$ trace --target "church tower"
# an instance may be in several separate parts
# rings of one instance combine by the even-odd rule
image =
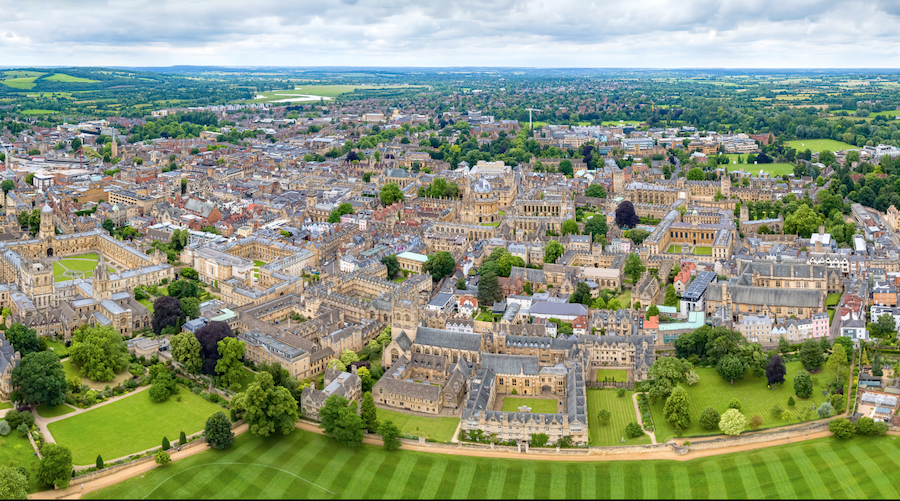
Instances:
[[[728,176],[727,171],[722,177],[720,181],[720,190],[721,194],[727,198],[730,198],[731,194],[730,190],[731,188],[731,183],[729,175]]]
[[[615,168],[613,174],[613,189],[614,193],[618,194],[622,194],[625,190],[625,182],[624,173],[622,170]],[[608,198],[613,198],[612,196]]]
[[[111,139],[111,158],[115,158],[118,157],[117,147],[116,134],[115,129],[113,129],[113,131]]]
[[[49,204],[45,204],[41,211],[39,238],[42,240],[52,239],[55,234],[55,228],[53,222],[53,211]]]

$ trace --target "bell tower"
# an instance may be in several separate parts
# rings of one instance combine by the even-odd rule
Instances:
[[[55,228],[53,222],[53,211],[49,204],[45,204],[41,211],[39,237],[42,240],[52,239],[55,234]]]

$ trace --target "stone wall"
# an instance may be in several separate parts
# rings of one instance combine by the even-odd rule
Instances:
[[[756,433],[747,435],[724,439],[717,439],[698,442],[691,441],[689,448],[691,450],[704,450],[760,443],[779,440],[783,440],[786,442],[789,437],[804,434],[823,432],[828,430],[829,421],[822,421],[811,424],[780,431]]]

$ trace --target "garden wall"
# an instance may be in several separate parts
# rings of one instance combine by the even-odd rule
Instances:
[[[77,483],[81,483],[98,479],[128,468],[150,462],[156,462],[153,455],[109,467],[82,475],[74,477],[71,481],[70,485],[74,485]],[[189,450],[201,446],[206,447],[207,445],[204,439],[199,439],[188,443],[181,447],[181,450]]]
[[[689,448],[691,450],[705,450],[760,443],[778,440],[786,440],[791,436],[828,431],[829,427],[829,421],[824,421],[816,423],[780,431],[757,433],[725,439],[719,439],[697,442],[691,441]]]

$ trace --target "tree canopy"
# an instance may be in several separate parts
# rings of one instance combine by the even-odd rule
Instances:
[[[640,218],[636,213],[632,202],[625,200],[618,205],[615,212],[615,218],[617,226],[621,228],[632,228],[640,223]]]
[[[456,265],[456,261],[450,253],[446,251],[440,251],[433,254],[429,255],[427,260],[423,267],[423,271],[430,273],[434,281],[438,281],[448,275],[452,274]]]
[[[129,362],[129,357],[126,344],[121,335],[112,326],[101,326],[93,327],[84,325],[74,331],[70,351],[70,358],[73,363],[80,368],[81,374],[94,381],[110,381],[119,373],[125,370]]]
[[[27,405],[47,404],[50,408],[62,404],[65,400],[67,386],[65,373],[58,356],[51,351],[30,353],[22,357],[18,366],[12,370],[11,383],[15,391],[14,400],[18,400]]]
[[[218,343],[227,337],[233,337],[233,332],[227,322],[221,321],[211,321],[206,325],[198,329],[196,333],[196,337],[201,346],[201,355],[203,359],[202,373],[214,376],[216,365],[220,357],[218,347]]]
[[[256,435],[268,436],[277,431],[287,435],[294,429],[294,425],[299,419],[297,402],[286,388],[275,385],[271,374],[267,372],[260,372],[244,392],[238,394],[232,401],[233,408],[240,413],[245,422],[250,426],[250,432]]]

